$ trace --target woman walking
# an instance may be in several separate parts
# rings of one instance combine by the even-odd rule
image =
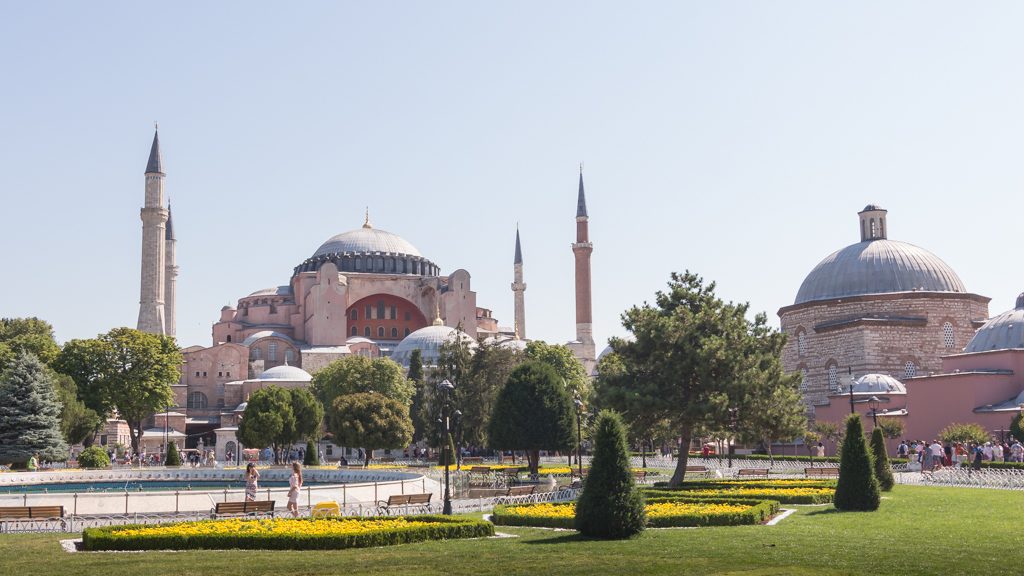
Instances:
[[[249,463],[246,468],[246,475],[245,473],[246,484],[245,497],[246,501],[255,501],[258,488],[258,481],[260,474],[253,463]]]
[[[293,517],[298,517],[298,504],[299,490],[302,486],[302,475],[301,464],[297,461],[292,463],[292,473],[289,479],[289,485],[287,509],[292,512]]]

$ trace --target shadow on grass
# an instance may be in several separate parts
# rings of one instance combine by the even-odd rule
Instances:
[[[808,516],[825,515],[836,514],[840,514],[844,512],[835,508],[828,508],[826,509],[822,509],[808,512],[804,515]]]
[[[575,542],[597,541],[598,539],[585,537],[576,532],[570,533],[563,533],[550,538],[546,538],[526,540],[522,541],[522,544],[529,545],[544,545],[561,544]]]

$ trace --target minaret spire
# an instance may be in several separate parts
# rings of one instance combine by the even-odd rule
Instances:
[[[164,206],[164,177],[158,132],[156,128],[145,173],[145,202],[140,214],[143,224],[143,231],[139,317],[137,326],[140,331],[158,334],[166,334],[165,300],[167,269],[167,238],[169,233],[167,226],[169,212]]]
[[[525,339],[526,335],[524,292],[526,289],[526,285],[523,280],[523,261],[519,230],[517,224],[515,247],[514,270],[514,281],[511,286],[514,296],[514,315],[516,339]]]
[[[164,297],[165,334],[169,336],[176,336],[176,280],[179,268],[176,264],[176,241],[172,224],[172,216],[170,200],[168,200],[165,239]]]
[[[583,163],[580,164],[578,193],[577,210],[576,216],[585,218],[588,216],[587,213],[586,203],[582,173],[583,171]]]
[[[596,347],[593,338],[591,287],[591,267],[590,263],[593,246],[589,239],[589,219],[587,214],[581,163],[580,170],[576,220],[576,242],[571,245],[575,260],[576,338],[570,346],[589,374],[593,372],[596,365]]]

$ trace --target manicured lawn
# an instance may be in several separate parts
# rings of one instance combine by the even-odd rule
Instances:
[[[421,543],[383,548],[327,552],[269,552],[235,551],[64,554],[59,548],[60,534],[0,535],[0,574],[24,575],[45,574],[69,575],[98,574],[113,576],[218,574],[222,576],[360,574],[539,574],[743,574],[747,575],[836,574],[1004,574],[1019,571],[1018,548],[1024,492],[989,490],[899,486],[885,498],[877,513],[837,513],[830,506],[804,507],[777,526],[649,530],[635,540],[611,542],[583,540],[573,533],[527,528],[498,527],[499,532],[517,534],[519,538]]]

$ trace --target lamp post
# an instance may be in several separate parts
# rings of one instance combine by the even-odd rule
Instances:
[[[443,439],[442,450],[443,455],[448,453],[450,430],[450,421],[448,412],[451,392],[455,387],[449,380],[445,379],[436,386],[442,396],[441,409],[441,419],[443,428],[445,435]],[[443,514],[448,515],[452,515],[452,509],[450,489],[450,463],[451,457],[449,455],[445,457],[445,467],[443,505]]]
[[[577,461],[579,474],[581,481],[583,477],[582,466],[582,460],[581,456],[582,452],[582,445],[581,422],[582,415],[584,404],[578,395],[574,399],[574,403],[576,407],[577,417]]]
[[[878,427],[877,421],[877,417],[878,407],[880,401],[878,397],[872,395],[868,400],[872,415],[873,421],[873,427],[876,428]]]
[[[458,409],[453,412],[455,431],[455,448],[456,470],[461,472],[461,465],[462,457],[461,453],[462,433],[462,412]]]
[[[850,371],[849,398],[851,414],[855,414],[854,389],[856,382],[856,380],[852,373],[852,367]]]
[[[732,407],[727,409],[729,416],[729,420],[730,436],[727,447],[728,457],[728,468],[732,468],[733,446],[733,437],[735,434],[738,423],[738,408]]]

